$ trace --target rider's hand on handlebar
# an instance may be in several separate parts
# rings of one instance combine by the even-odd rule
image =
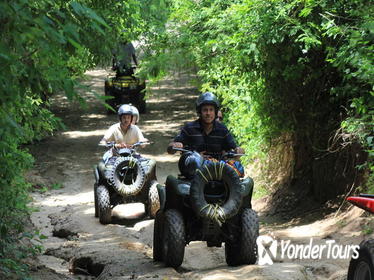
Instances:
[[[179,142],[174,142],[170,143],[167,150],[169,154],[175,154],[176,152],[176,151],[172,149],[174,148],[183,148],[183,143]]]
[[[115,147],[118,148],[132,148],[132,145],[127,144],[123,143],[122,143],[115,144]]]

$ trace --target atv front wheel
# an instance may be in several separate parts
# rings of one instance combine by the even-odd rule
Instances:
[[[348,272],[347,280],[374,280],[374,239],[361,242],[359,251],[359,255],[357,259],[351,259],[349,267]]]
[[[247,208],[243,210],[241,222],[242,222],[241,243],[241,248],[242,264],[255,264],[257,259],[257,245],[256,241],[259,234],[259,223],[257,213],[251,209]]]
[[[155,217],[157,212],[160,208],[160,204],[158,192],[157,187],[157,181],[153,180],[152,180],[150,184],[151,185],[149,190],[148,197],[148,212],[150,217],[153,218]]]
[[[107,224],[111,222],[111,212],[112,212],[110,204],[110,198],[108,188],[103,185],[99,185],[97,188],[98,209],[99,211],[99,220],[101,224]]]
[[[170,209],[165,212],[163,224],[163,260],[167,266],[177,268],[182,264],[184,256],[185,246],[185,227],[182,215],[181,216],[180,212],[174,209]]]
[[[163,259],[163,212],[159,210],[156,214],[154,222],[153,242],[153,257],[154,261],[162,261]]]

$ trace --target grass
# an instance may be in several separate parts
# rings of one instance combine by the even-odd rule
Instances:
[[[373,228],[369,225],[364,225],[362,231],[363,234],[365,235],[369,235],[373,233],[374,232]]]

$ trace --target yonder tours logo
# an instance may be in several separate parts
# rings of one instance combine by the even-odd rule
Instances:
[[[258,265],[272,265],[277,256],[278,250],[278,245],[280,245],[280,259],[296,260],[297,259],[320,259],[324,258],[331,259],[351,259],[349,258],[357,259],[359,255],[359,245],[338,245],[335,240],[326,240],[321,244],[315,244],[315,241],[311,237],[308,244],[294,244],[289,240],[277,240],[271,236],[267,235],[262,235],[257,238],[256,242],[258,247]]]

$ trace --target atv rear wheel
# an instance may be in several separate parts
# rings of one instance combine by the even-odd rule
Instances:
[[[359,257],[356,259],[351,259],[349,267],[348,272],[347,280],[374,280],[374,239],[361,242],[359,252]]]
[[[185,227],[182,215],[181,216],[180,212],[174,209],[170,209],[165,212],[164,216],[163,227],[163,260],[167,266],[177,268],[182,264],[184,256],[185,246]]]
[[[160,208],[160,204],[158,192],[157,187],[157,181],[153,180],[150,183],[150,187],[148,195],[148,212],[150,217],[153,218],[155,217],[157,212]]]
[[[239,226],[240,230],[239,236],[234,240],[225,242],[225,251],[226,261],[229,266],[235,266],[243,264],[254,264],[257,259],[257,246],[256,241],[259,234],[259,226],[258,217],[255,211],[246,207],[242,212]]]
[[[156,214],[154,222],[153,242],[153,257],[154,261],[162,261],[163,259],[163,212],[159,210]]]
[[[101,224],[107,224],[111,222],[111,214],[112,210],[110,204],[110,199],[109,192],[106,186],[100,184],[97,188],[98,209],[99,211],[99,220]]]

